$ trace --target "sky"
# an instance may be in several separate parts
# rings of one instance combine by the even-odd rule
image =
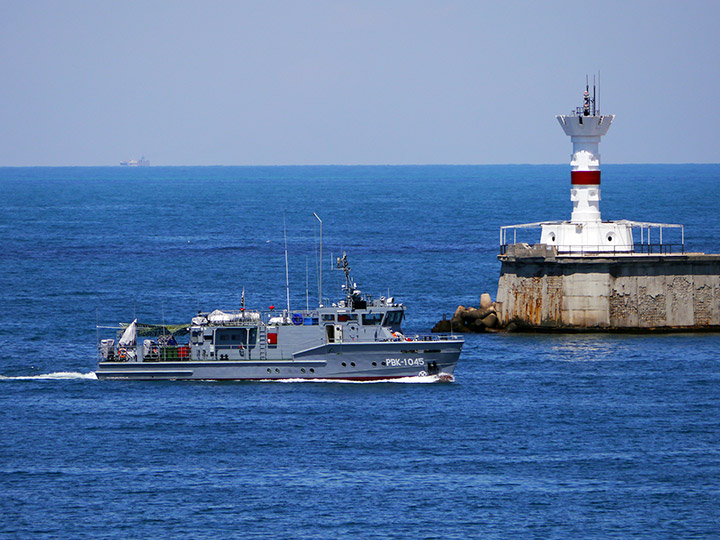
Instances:
[[[568,163],[572,146],[554,118],[580,105],[586,75],[600,74],[599,109],[617,117],[600,147],[603,163],[720,163],[720,127],[716,104],[720,90],[720,2],[716,1],[423,1],[169,1],[0,0],[0,166],[112,165],[144,155],[155,165],[473,164]]]

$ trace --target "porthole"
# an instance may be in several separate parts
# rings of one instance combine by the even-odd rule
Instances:
[[[372,366],[375,367],[377,366],[377,363],[376,362],[372,362]]]
[[[612,233],[608,233],[607,236],[607,241],[611,243],[613,242],[614,237]]]
[[[350,363],[351,367],[355,367],[355,363],[353,362]]]
[[[273,371],[269,368],[267,368],[267,372],[270,373]]]
[[[279,373],[280,371],[277,367],[275,370],[276,373]]]
[[[550,242],[555,242],[556,237],[554,232],[549,234],[549,238]]]
[[[381,363],[382,366],[386,366],[386,362],[384,361],[382,362]]]
[[[301,368],[301,372],[303,373],[307,373],[306,372],[305,368]]]
[[[344,367],[346,367],[346,363],[344,362],[343,361],[341,365]]]
[[[314,373],[314,368],[310,368],[310,373]]]

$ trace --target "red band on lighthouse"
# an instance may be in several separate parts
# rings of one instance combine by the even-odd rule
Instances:
[[[572,185],[599,185],[601,178],[601,170],[594,170],[592,171],[571,171],[571,181]]]

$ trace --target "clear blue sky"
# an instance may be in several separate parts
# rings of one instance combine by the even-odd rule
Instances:
[[[426,164],[567,163],[572,147],[553,117],[579,105],[586,74],[601,71],[601,111],[618,115],[600,150],[605,163],[720,162],[720,132],[717,101],[720,94],[720,1],[485,2],[481,1],[201,1],[0,1],[0,165],[110,165],[145,154],[155,165],[354,164]]]

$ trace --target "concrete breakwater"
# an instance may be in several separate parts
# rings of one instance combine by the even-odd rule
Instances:
[[[606,331],[621,332],[720,331],[720,254],[695,253],[655,255],[629,253],[591,256],[559,255],[553,246],[517,244],[509,246],[505,254],[498,257],[502,263],[496,301],[492,302],[489,294],[483,294],[479,308],[459,306],[450,320],[443,319],[433,327],[432,332],[534,331],[549,332]]]
[[[554,247],[542,245],[533,246],[515,245],[499,258],[502,264],[496,306],[500,326],[513,324],[522,328],[538,330],[583,330],[686,331],[720,330],[720,254],[669,254],[665,255],[629,254],[613,254],[589,256],[558,255]]]

